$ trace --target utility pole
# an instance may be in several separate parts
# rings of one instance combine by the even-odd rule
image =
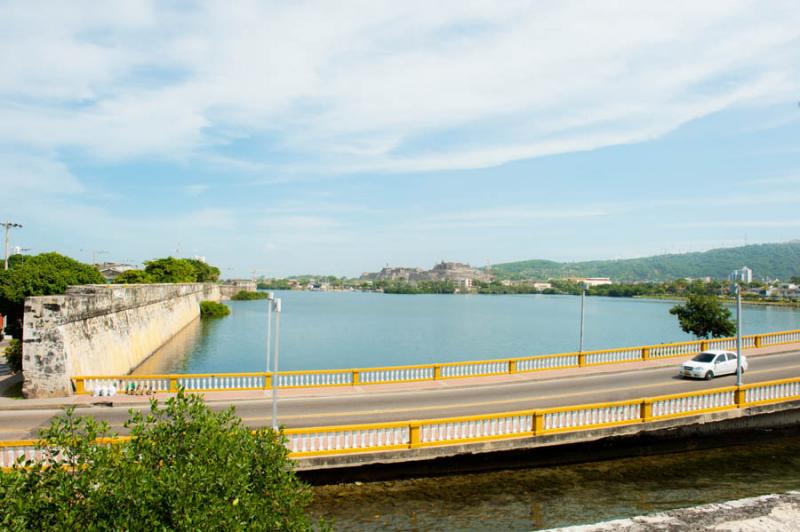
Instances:
[[[12,228],[20,228],[24,227],[20,224],[7,221],[3,223],[0,223],[4,228],[5,235],[4,254],[4,269],[8,271],[8,261],[9,255],[8,250],[9,238],[9,230]]]

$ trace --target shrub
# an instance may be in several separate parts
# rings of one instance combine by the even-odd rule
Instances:
[[[114,279],[113,284],[147,284],[156,282],[155,278],[145,271],[141,270],[127,270]]]
[[[16,373],[22,370],[22,343],[19,339],[13,338],[5,349],[5,358],[12,372]]]
[[[185,394],[182,390],[162,407],[153,399],[149,412],[132,412],[126,426],[131,431],[132,440],[114,444],[99,443],[96,438],[109,436],[107,425],[91,418],[76,416],[72,410],[53,419],[49,427],[42,431],[44,460],[40,462],[24,462],[25,468],[15,468],[0,475],[0,499],[4,502],[0,516],[0,530],[309,530],[315,526],[304,512],[311,501],[311,491],[296,477],[281,435],[268,428],[253,432],[242,424],[232,408],[214,413],[205,404],[201,396]]]
[[[242,290],[237,293],[230,298],[233,300],[242,301],[251,300],[255,300],[266,299],[269,295],[265,292],[258,292],[246,291]]]
[[[206,300],[200,303],[200,312],[202,318],[217,318],[226,316],[230,314],[230,308],[221,303]]]
[[[57,253],[45,253],[34,256],[14,255],[9,262],[9,270],[0,270],[0,311],[7,319],[6,326],[7,332],[15,338],[22,338],[22,323],[24,311],[24,301],[26,297],[46,295],[63,294],[69,285],[98,284],[105,284],[105,279],[93,266],[84,264]]]

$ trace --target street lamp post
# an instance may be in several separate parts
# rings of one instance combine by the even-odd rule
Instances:
[[[736,288],[736,310],[737,314],[736,321],[736,343],[737,365],[736,376],[737,374],[736,386],[742,386],[741,350],[742,341],[741,338],[741,287],[737,281]]]
[[[586,290],[586,286],[582,284],[581,301],[580,329],[579,350],[579,354],[583,353],[584,337],[584,313]]]
[[[267,292],[267,331],[266,354],[266,372],[269,373],[270,371],[270,364],[271,344],[272,340],[271,336],[272,328],[272,308],[274,296],[273,292]]]
[[[280,327],[281,299],[276,297],[273,302],[275,314],[275,350],[273,366],[272,385],[272,424],[273,430],[278,430],[277,410],[278,381],[279,354],[280,336]]]
[[[9,230],[12,228],[20,228],[24,227],[20,224],[8,221],[0,224],[4,227],[5,231],[4,257],[4,269],[8,271],[8,260],[9,256],[8,249],[8,244]]]

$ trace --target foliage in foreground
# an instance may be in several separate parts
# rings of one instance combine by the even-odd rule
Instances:
[[[4,351],[5,358],[13,374],[22,370],[22,342],[18,339],[14,337]]]
[[[0,501],[4,502],[0,516],[0,530],[308,530],[314,526],[304,512],[311,501],[311,491],[296,476],[280,435],[268,428],[252,433],[234,414],[233,408],[220,412],[211,411],[200,396],[181,393],[161,406],[153,399],[149,413],[133,412],[126,425],[131,431],[131,441],[111,445],[97,443],[96,438],[109,436],[107,426],[89,418],[76,416],[71,409],[53,420],[40,436],[46,441],[44,462],[26,464],[27,469],[16,468],[0,475]],[[63,451],[60,457],[53,451],[56,447]],[[73,467],[62,467],[65,462]]]
[[[231,297],[232,300],[242,301],[266,299],[269,295],[265,292],[259,292],[245,291],[243,290],[238,292]]]
[[[0,270],[0,313],[7,317],[6,329],[13,338],[22,338],[22,321],[24,310],[24,301],[26,297],[48,295],[63,294],[68,286],[90,284],[105,284],[105,278],[92,266],[84,264],[57,253],[44,253],[35,256],[15,255],[9,263],[9,270]]]
[[[670,310],[670,314],[677,315],[680,327],[683,331],[694,335],[699,338],[717,337],[726,337],[733,336],[736,332],[736,325],[731,319],[731,313],[716,297],[696,294],[690,294],[685,304],[673,306]]]
[[[217,318],[229,315],[231,311],[229,307],[221,303],[206,300],[200,303],[200,314],[202,318]]]

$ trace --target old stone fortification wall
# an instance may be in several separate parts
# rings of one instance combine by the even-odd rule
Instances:
[[[229,299],[240,291],[244,291],[253,292],[257,291],[257,285],[256,281],[248,280],[229,280],[220,285],[219,284],[220,294],[223,299]]]
[[[32,297],[25,301],[23,345],[24,396],[29,397],[65,396],[73,393],[70,377],[76,375],[101,375],[126,374],[142,362],[183,328],[199,317],[199,301],[223,299],[221,285],[208,283],[186,283],[182,284],[119,285],[94,285],[69,287],[65,295]]]

